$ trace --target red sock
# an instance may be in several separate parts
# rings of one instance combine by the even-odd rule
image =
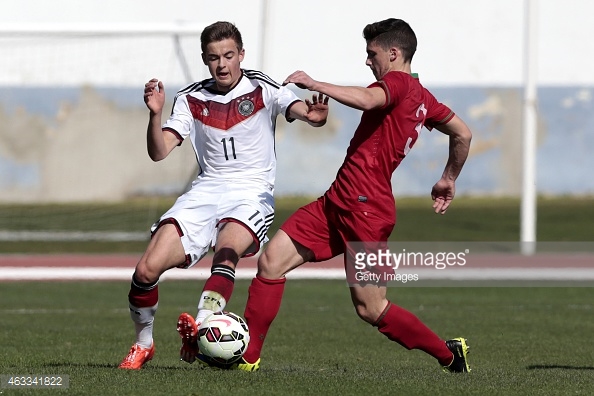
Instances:
[[[450,364],[453,357],[452,353],[447,347],[444,340],[442,340],[413,314],[406,310],[389,302],[386,308],[376,323],[379,331],[391,340],[396,342],[408,349],[419,349],[436,358],[442,366],[446,366]]]
[[[249,289],[249,293],[247,303],[244,314],[244,317],[248,325],[250,334],[250,342],[247,350],[244,355],[244,359],[250,363],[254,363],[259,359],[262,347],[269,328],[279,311],[285,286],[286,278],[272,280],[257,276],[253,279]]]
[[[228,303],[232,295],[234,288],[234,280],[232,280],[227,277],[219,275],[220,274],[213,273],[206,281],[203,288],[203,292],[208,291],[213,291],[218,293],[225,299],[225,303]]]
[[[159,297],[158,288],[158,282],[148,283],[143,283],[136,281],[136,277],[133,277],[130,290],[128,296],[129,303],[134,306],[139,308],[150,307],[155,306],[158,302]]]

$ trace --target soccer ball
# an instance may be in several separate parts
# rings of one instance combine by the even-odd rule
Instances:
[[[244,319],[234,313],[222,311],[224,312],[216,312],[210,315],[203,321],[198,329],[198,344],[200,353],[212,359],[216,362],[225,365],[234,363],[242,357],[247,348],[250,339],[248,327]]]

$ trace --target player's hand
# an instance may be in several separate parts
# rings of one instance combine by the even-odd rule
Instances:
[[[151,112],[156,113],[160,113],[164,105],[165,99],[165,92],[163,83],[157,79],[153,78],[145,84],[144,93],[144,101],[147,107]]]
[[[304,116],[309,122],[317,126],[321,126],[325,124],[328,115],[329,109],[328,103],[330,98],[321,93],[312,95],[312,101],[306,99],[305,102],[308,108],[307,112]]]
[[[290,83],[294,83],[298,88],[304,89],[313,90],[313,86],[315,82],[309,75],[302,71],[296,71],[290,75],[284,80],[283,85],[286,85]]]
[[[442,178],[434,185],[432,189],[431,196],[434,202],[433,204],[433,208],[436,214],[445,214],[454,197],[455,193],[455,182],[447,179]]]

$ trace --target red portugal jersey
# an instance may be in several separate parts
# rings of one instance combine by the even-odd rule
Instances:
[[[338,172],[335,180],[325,195],[334,203],[345,210],[356,211],[370,211],[384,218],[395,219],[395,208],[391,180],[392,175],[417,140],[423,126],[431,130],[434,126],[446,123],[455,115],[448,107],[438,102],[432,94],[422,86],[416,77],[406,73],[394,71],[385,75],[383,79],[373,83],[369,87],[380,87],[385,91],[386,103],[382,108],[365,111],[351,141],[344,161]]]

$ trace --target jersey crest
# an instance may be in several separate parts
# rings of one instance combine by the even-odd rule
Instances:
[[[248,98],[241,101],[238,106],[238,110],[240,114],[247,117],[253,113],[255,107],[253,102]]]

